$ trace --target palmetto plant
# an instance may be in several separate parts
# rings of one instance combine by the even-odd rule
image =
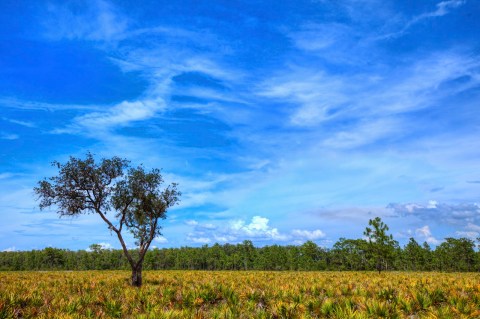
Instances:
[[[418,318],[480,318],[480,275],[475,273],[383,273],[379,275],[373,272],[258,272],[251,271],[237,272],[167,271],[151,271],[144,285],[139,289],[130,286],[124,271],[94,271],[90,272],[0,272],[0,318],[194,318]]]

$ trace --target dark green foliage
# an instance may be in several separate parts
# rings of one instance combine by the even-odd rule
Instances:
[[[144,257],[143,269],[152,270],[180,269],[187,270],[347,270],[375,270],[377,266],[368,262],[367,242],[362,239],[353,240],[341,238],[331,249],[321,248],[312,242],[308,242],[300,246],[289,245],[285,246],[276,245],[260,247],[255,247],[247,243],[204,246],[196,248],[190,247],[155,249],[149,250]],[[74,251],[51,248],[40,250],[13,252],[0,252],[0,270],[84,270],[129,269],[130,265],[121,250],[102,249],[97,245],[91,245],[91,251]],[[480,253],[469,249],[470,240],[463,238],[454,240],[450,239],[432,251],[411,241],[405,247],[395,254],[391,263],[390,270],[435,271],[473,271],[480,268]],[[137,251],[129,251],[133,256]]]
[[[422,247],[416,242],[414,238],[410,238],[409,243],[405,247],[403,251],[404,259],[404,265],[406,269],[417,270],[428,270],[430,264],[430,260],[429,256],[431,253],[427,243],[427,245]]]
[[[387,232],[389,229],[387,225],[378,217],[375,218],[369,221],[369,225],[364,232],[364,234],[368,239],[368,245],[366,246],[367,254],[371,264],[375,265],[375,268],[380,272],[383,270],[387,270],[391,267],[394,260],[395,252],[398,243],[394,240],[392,234],[388,235]]]
[[[390,235],[386,234],[388,227],[379,219],[374,222],[368,234],[379,238],[375,243],[388,246],[379,248],[372,245],[373,237],[369,241],[364,239],[350,239],[340,238],[331,249],[322,248],[312,241],[308,241],[299,246],[289,245],[285,246],[275,245],[260,247],[255,247],[251,241],[246,240],[238,244],[216,244],[212,246],[205,245],[197,248],[190,247],[155,249],[146,252],[143,263],[143,269],[154,270],[292,270],[378,270],[376,260],[387,263],[390,270],[435,271],[475,271],[480,269],[480,252],[474,252],[475,244],[472,240],[464,238],[448,238],[433,251],[427,243],[420,245],[412,238],[402,250]],[[0,270],[85,270],[128,269],[131,265],[122,250],[102,249],[101,245],[92,244],[89,251],[73,251],[48,247],[42,250],[11,252],[0,252]],[[140,254],[138,249],[128,251],[129,255],[134,256]]]
[[[474,249],[475,245],[472,240],[464,238],[457,239],[453,238],[446,238],[445,241],[438,246],[435,252],[436,263],[440,266],[441,270],[467,271],[471,271],[475,270],[475,261],[476,257]]]
[[[365,270],[370,268],[367,258],[368,242],[362,239],[350,239],[340,238],[339,241],[334,244],[333,248],[330,253],[331,259],[332,264],[336,266],[340,270]]]

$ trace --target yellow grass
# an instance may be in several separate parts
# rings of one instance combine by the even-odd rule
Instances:
[[[223,272],[181,271],[154,271],[144,272],[144,286],[139,289],[128,286],[129,273],[124,271],[89,271],[85,272],[0,272],[0,318],[383,318],[480,318],[480,275],[475,273],[395,273],[353,272]]]

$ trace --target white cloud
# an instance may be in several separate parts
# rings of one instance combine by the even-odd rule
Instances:
[[[419,59],[409,65],[404,65],[399,71],[395,69],[386,70],[376,75],[374,70],[368,74],[359,74],[343,76],[292,66],[287,67],[282,73],[272,76],[258,88],[258,95],[268,98],[299,105],[290,117],[291,124],[299,126],[313,126],[343,119],[348,120],[354,125],[348,126],[351,132],[337,132],[335,134],[346,135],[349,140],[356,132],[358,137],[364,135],[366,140],[369,134],[373,139],[400,133],[396,128],[410,125],[402,121],[398,115],[416,111],[434,106],[445,97],[454,95],[480,85],[479,58],[467,53],[446,51],[432,54]],[[378,135],[370,133],[369,127],[372,121],[379,123],[375,131]],[[387,125],[392,116],[396,117],[394,125]],[[462,77],[466,81],[454,82]]]
[[[0,173],[0,180],[4,179],[8,179],[14,176],[14,174],[10,173],[6,172],[8,173]]]
[[[434,10],[416,15],[408,18],[399,18],[398,14],[389,13],[384,22],[383,27],[379,29],[380,33],[373,29],[373,33],[378,33],[372,38],[375,40],[382,40],[396,38],[403,36],[414,26],[428,19],[442,17],[448,14],[453,10],[461,6],[467,2],[464,0],[447,0],[437,3]],[[383,30],[390,30],[386,32]]]
[[[228,81],[237,81],[242,77],[241,73],[221,65],[221,54],[218,49],[218,37],[206,31],[199,32],[176,28],[159,26],[148,28],[132,29],[129,19],[112,3],[101,0],[95,0],[86,4],[50,5],[49,10],[49,17],[46,21],[46,36],[54,40],[64,39],[97,41],[115,45],[99,46],[109,56],[115,56],[109,59],[125,72],[138,71],[150,84],[139,98],[112,105],[104,105],[95,107],[96,112],[86,113],[73,119],[72,123],[64,127],[53,129],[51,133],[64,134],[80,134],[99,139],[111,144],[111,140],[116,138],[121,134],[114,132],[116,128],[130,125],[134,122],[148,120],[158,115],[166,109],[166,102],[174,93],[173,78],[178,75],[190,72],[199,72],[214,78],[226,85]],[[233,94],[226,94],[219,90],[203,88],[202,90],[192,86],[182,88],[180,93],[202,98],[241,103],[242,99],[236,99]],[[152,44],[147,47],[141,47],[135,42],[140,38]],[[194,46],[200,46],[203,50],[196,50]]]
[[[277,228],[272,228],[268,225],[269,219],[264,217],[258,216],[254,216],[249,224],[245,224],[244,220],[238,220],[231,222],[230,229],[235,236],[240,237],[245,237],[249,238],[266,239],[285,240],[288,238],[284,235],[280,234]]]
[[[399,121],[392,118],[383,118],[379,119],[371,119],[368,121],[363,121],[345,131],[339,131],[333,134],[323,142],[323,145],[329,148],[340,148],[351,149],[372,143],[391,135],[399,131],[401,126]]]
[[[6,252],[12,252],[16,251],[16,247],[14,246],[7,248],[1,251]]]
[[[0,139],[9,140],[15,140],[19,138],[19,135],[15,134],[0,132]]]
[[[457,235],[462,237],[466,237],[470,239],[475,240],[480,237],[480,226],[476,224],[472,223],[468,223],[464,228],[464,230],[458,231],[456,233]]]
[[[426,208],[430,209],[434,209],[437,208],[438,202],[434,200],[430,200],[427,205]]]
[[[313,241],[325,237],[325,233],[322,231],[317,229],[312,231],[295,229],[291,233],[294,238],[300,238]]]
[[[431,236],[431,232],[428,225],[426,225],[422,227],[415,230],[415,233],[420,236],[424,237],[428,237]]]
[[[101,128],[125,125],[130,123],[130,122],[143,120],[151,118],[157,111],[165,108],[165,104],[163,100],[157,99],[159,100],[149,100],[129,102],[130,101],[124,101],[112,108],[108,112],[102,113],[91,113],[81,117],[77,118],[77,122],[83,126]]]
[[[306,127],[318,127],[336,121],[341,123],[333,136],[325,132],[320,136],[332,146],[337,141],[346,146],[351,145],[367,144],[383,137],[396,136],[409,131],[404,129],[413,125],[399,116],[434,106],[446,97],[455,95],[480,85],[479,58],[470,54],[446,51],[418,58],[416,62],[403,65],[403,68],[377,71],[373,70],[368,73],[342,76],[315,69],[302,68],[297,66],[286,66],[285,71],[277,72],[257,87],[257,95],[275,101],[292,103],[294,111],[290,114],[290,123],[295,126]],[[460,78],[466,79],[464,81],[454,82]]]
[[[108,131],[120,127],[130,125],[132,122],[146,120],[152,118],[156,113],[165,109],[165,104],[162,99],[148,100],[131,101],[124,101],[104,112],[94,112],[75,118],[74,123],[64,128],[56,129],[51,132],[54,133],[60,134],[67,133],[86,133],[98,137],[102,136],[102,132]]]
[[[204,223],[206,224],[201,224],[197,225],[197,228],[204,229],[213,230],[217,228],[218,227],[210,223]]]
[[[50,4],[48,7],[48,15],[43,21],[45,29],[45,37],[49,39],[56,40],[66,39],[69,40],[86,40],[107,42],[121,40],[125,35],[129,22],[127,18],[123,15],[112,5],[106,1],[100,0],[94,0],[86,2],[70,2],[59,5]]]
[[[292,39],[297,47],[303,50],[310,51],[321,51],[334,46],[337,48],[345,44],[345,42],[349,42],[355,34],[357,32],[344,24],[336,23],[314,24],[310,23],[302,26],[301,30],[290,34],[291,39]]]
[[[255,170],[250,170],[239,173],[222,173],[220,174],[209,172],[205,174],[201,173],[196,176],[182,176],[170,174],[165,175],[168,180],[178,182],[182,189],[182,193],[181,208],[196,208],[207,204],[211,204],[222,207],[231,207],[238,206],[242,201],[243,196],[252,191],[252,187],[251,182],[262,178],[263,173]],[[226,210],[222,214],[226,217],[232,217]],[[210,156],[216,156],[220,153],[214,152]],[[187,154],[184,156],[197,156],[192,153],[191,155]],[[219,212],[215,212],[213,215],[218,216]],[[201,150],[206,154],[207,150]]]
[[[409,213],[413,213],[416,209],[422,208],[424,207],[418,204],[412,203],[408,203],[410,204],[405,204],[404,207],[405,211]]]
[[[430,220],[432,219],[438,222],[445,222],[456,225],[473,225],[474,222],[480,222],[480,206],[476,203],[467,203],[455,204],[439,203],[435,201],[430,201],[426,204],[413,203],[405,204],[399,204],[393,203],[388,205],[388,208],[397,214],[404,216],[417,216],[422,219]]]
[[[214,239],[215,241],[220,243],[233,242],[237,241],[237,237],[229,235],[223,234],[225,235],[220,235],[214,234]]]
[[[479,237],[479,232],[473,231],[457,231],[456,234],[457,235],[461,237],[465,237],[470,239],[473,240],[477,240],[475,239]]]
[[[233,243],[245,240],[251,240],[255,242],[284,241],[288,241],[295,242],[309,240],[317,240],[325,237],[325,233],[319,229],[311,230],[296,229],[287,234],[283,234],[276,228],[269,225],[269,219],[261,216],[253,216],[249,223],[239,219],[231,221],[225,224],[219,225],[216,223],[208,223],[204,224],[194,223],[188,223],[195,228],[193,232],[188,233],[187,240],[196,243],[210,243],[217,242],[224,243],[228,242]]]
[[[260,86],[258,93],[261,96],[278,100],[285,102],[286,101],[301,105],[291,116],[290,120],[293,125],[304,126],[312,126],[327,120],[333,116],[329,112],[337,108],[344,103],[348,101],[345,90],[347,85],[342,79],[317,71],[313,72],[305,69],[294,68],[289,70],[283,75],[271,78]]]
[[[198,222],[194,220],[189,220],[185,221],[185,224],[190,226],[194,226],[198,225]]]
[[[195,234],[191,233],[187,235],[187,240],[193,243],[200,244],[207,244],[211,243],[211,239],[207,237],[197,237]]]
[[[448,9],[452,8],[456,8],[466,3],[466,0],[446,0],[448,1],[443,1],[437,4],[437,9],[431,13],[425,15],[434,17],[435,16],[442,16],[448,13]]]
[[[154,238],[155,242],[163,244],[168,242],[167,238],[166,238],[162,236],[158,236],[160,237],[156,237],[155,240]]]
[[[472,223],[468,223],[465,228],[471,231],[473,231],[480,232],[480,226]]]
[[[432,234],[428,225],[426,225],[422,227],[415,230],[415,234],[424,240],[428,243],[433,245],[437,245],[441,243],[441,241],[436,239]]]
[[[191,56],[183,62],[182,71],[187,71],[189,72],[194,71],[210,75],[214,78],[230,81],[236,82],[244,78],[243,72],[235,69],[223,67],[219,62],[205,56],[195,55],[196,56]],[[232,98],[232,94],[230,94],[230,98]]]
[[[37,126],[35,124],[31,122],[23,121],[2,117],[2,120],[7,121],[11,123],[16,124],[22,126],[32,128]]]
[[[70,104],[60,104],[43,102],[35,101],[29,101],[21,100],[17,98],[8,98],[2,97],[0,100],[0,106],[6,108],[11,108],[27,110],[44,110],[51,111],[74,110],[99,110],[101,107],[94,105]],[[29,123],[28,121],[23,123]]]
[[[385,83],[388,87],[371,96],[373,98],[365,100],[373,104],[368,109],[371,114],[399,114],[427,108],[447,96],[451,96],[479,85],[480,81],[478,77],[480,63],[477,57],[473,57],[466,54],[451,52],[441,52],[423,58],[409,67],[404,68],[403,74],[392,74],[397,80],[393,82],[389,81]],[[463,76],[468,80],[463,83],[456,84],[450,82]],[[371,94],[367,89],[367,94]]]
[[[437,3],[435,10],[421,14],[415,17],[406,24],[404,28],[401,32],[404,32],[413,25],[418,23],[425,19],[437,17],[441,17],[449,13],[453,9],[457,8],[465,4],[466,0],[448,0]]]
[[[179,30],[175,29],[170,34],[169,28],[159,27],[120,32],[124,38],[113,46],[102,47],[106,54],[116,58],[110,58],[111,62],[116,64],[123,72],[138,71],[149,85],[139,98],[121,102],[114,105],[101,105],[96,107],[94,112],[84,114],[73,119],[72,123],[64,127],[53,129],[51,133],[64,134],[80,134],[99,139],[111,144],[111,140],[117,138],[120,134],[114,130],[120,127],[132,125],[133,122],[149,120],[161,114],[167,109],[167,102],[169,108],[181,107],[190,108],[198,108],[192,104],[171,102],[170,98],[175,94],[186,95],[201,99],[216,100],[226,103],[245,103],[239,94],[231,94],[218,89],[205,87],[199,88],[194,85],[190,85],[186,87],[176,87],[174,81],[175,76],[191,72],[197,72],[213,78],[224,86],[229,88],[229,82],[239,81],[243,76],[240,72],[222,65],[218,45],[208,45],[200,51],[192,47],[192,41],[202,42],[206,38],[217,44],[218,39],[186,30]],[[121,37],[115,32],[107,32],[101,31],[99,36],[91,36],[85,31],[77,31],[88,40],[99,40],[103,38],[107,41]],[[100,4],[109,17],[109,12],[116,12],[112,6],[100,1]],[[139,37],[153,45],[146,47],[142,47],[135,44]],[[216,108],[208,107],[208,113],[217,112],[225,106],[223,105]],[[67,38],[81,36],[77,33],[67,34]],[[177,39],[176,34],[182,35]],[[162,45],[165,41],[169,45]]]
[[[184,222],[184,223],[189,226],[194,226],[194,227],[196,231],[209,230],[213,230],[217,228],[217,226],[216,226],[211,223],[200,223],[194,220],[188,220]]]
[[[442,241],[443,240],[439,240],[434,237],[431,236],[426,238],[426,242],[432,245],[437,245],[441,243]]]
[[[188,221],[185,223],[195,227],[193,232],[189,233],[187,236],[187,240],[196,243],[209,243],[214,241],[219,242],[235,242],[248,239],[253,240],[266,241],[277,240],[284,241],[288,239],[289,237],[280,233],[277,228],[273,228],[269,226],[269,219],[261,216],[254,216],[248,224],[243,220],[234,220],[229,222],[227,228],[223,225],[219,226],[212,223],[206,223],[202,224],[195,222]]]

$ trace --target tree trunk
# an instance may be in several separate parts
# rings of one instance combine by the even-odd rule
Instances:
[[[135,287],[141,287],[142,285],[142,270],[143,264],[141,264],[136,267],[137,268],[132,268],[132,272],[131,285]]]

